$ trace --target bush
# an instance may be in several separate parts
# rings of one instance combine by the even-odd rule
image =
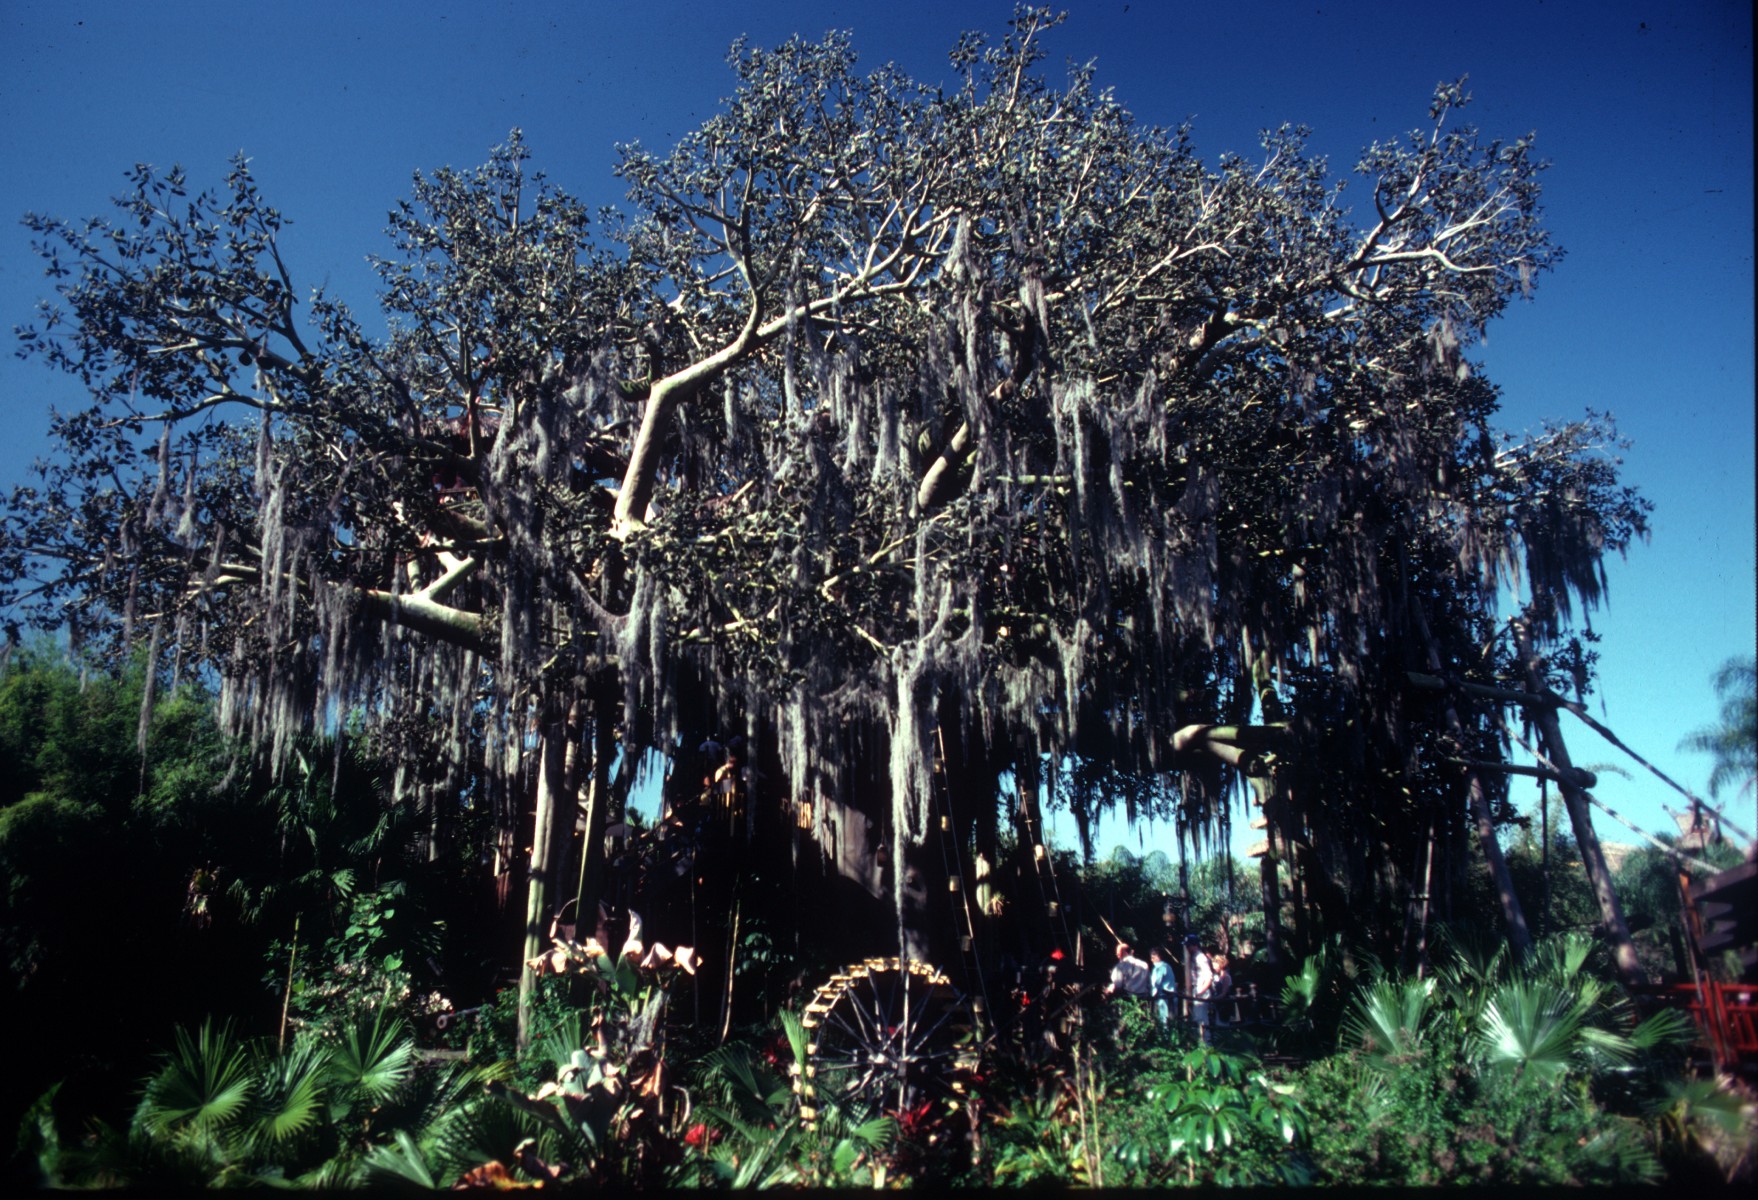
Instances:
[[[1313,1065],[1301,1077],[1301,1097],[1310,1120],[1308,1151],[1317,1183],[1336,1185],[1391,1184],[1418,1186],[1449,1184],[1592,1185],[1655,1181],[1659,1170],[1642,1123],[1605,1112],[1593,1102],[1582,1080],[1547,1081],[1531,1076],[1477,1075],[1444,1043],[1408,1054],[1386,1071],[1367,1064],[1356,1054],[1337,1055]]]

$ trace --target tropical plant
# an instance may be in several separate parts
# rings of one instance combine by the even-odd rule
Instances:
[[[417,1079],[413,1042],[404,1023],[383,1006],[363,1012],[349,1028],[300,1035],[282,1049],[271,1039],[243,1040],[229,1022],[205,1022],[195,1031],[177,1027],[172,1047],[142,1086],[141,1097],[125,1130],[101,1126],[89,1144],[70,1151],[60,1144],[41,1104],[36,1110],[38,1155],[69,1183],[184,1183],[232,1185],[275,1179],[345,1182],[356,1178],[363,1160],[401,1152],[384,1148],[384,1139],[398,1132],[444,1125],[445,1111],[468,1098],[463,1094],[498,1073],[458,1065]]]
[[[1316,1182],[1329,1185],[1566,1184],[1653,1182],[1660,1172],[1641,1121],[1606,1112],[1578,1080],[1556,1083],[1532,1075],[1492,1079],[1479,1075],[1450,1042],[1438,1040],[1390,1071],[1376,1067],[1353,1055],[1340,1054],[1313,1065],[1300,1078],[1300,1095],[1310,1122],[1305,1152]]]
[[[1035,1090],[1022,1091],[1008,1098],[996,1097],[997,1113],[988,1134],[988,1148],[994,1180],[1017,1185],[1085,1182],[1087,1165],[1076,1121],[1069,1119],[1077,1102],[1072,1081],[1054,1076],[1036,1080]]]
[[[498,1160],[501,1171],[515,1170],[534,1182],[562,1179],[629,1183],[656,1182],[675,1159],[689,1102],[678,1090],[666,1046],[666,1007],[678,975],[695,972],[694,949],[642,943],[636,932],[614,957],[592,937],[577,942],[557,927],[550,949],[528,964],[539,980],[554,975],[584,986],[590,998],[584,1010],[563,1008],[531,1042],[525,1059],[544,1068],[545,1079],[532,1091],[497,1080],[488,1082],[486,1091],[511,1109],[536,1122],[535,1134],[509,1162]],[[381,1164],[388,1171],[402,1164],[415,1173],[422,1165],[400,1148]]]
[[[1732,657],[1720,666],[1712,680],[1721,704],[1720,718],[1716,724],[1693,732],[1681,742],[1681,748],[1713,755],[1714,763],[1709,781],[1710,794],[1715,797],[1723,786],[1734,785],[1741,793],[1751,791],[1758,776],[1758,657]]]
[[[1754,1177],[1754,1159],[1758,1154],[1758,1105],[1749,1088],[1726,1076],[1713,1079],[1693,1078],[1669,1081],[1656,1106],[1671,1152],[1688,1160],[1693,1149],[1709,1154],[1726,1183]]]
[[[391,1010],[387,993],[375,1007],[358,1012],[351,1023],[329,1035],[330,1066],[328,1073],[332,1086],[328,1115],[332,1122],[349,1126],[369,1124],[372,1114],[400,1099],[411,1078],[415,1061],[415,1045],[406,1022]]]
[[[248,1049],[235,1035],[229,1022],[217,1027],[206,1021],[193,1036],[181,1026],[175,1032],[175,1045],[161,1069],[148,1080],[137,1113],[137,1123],[148,1135],[167,1136],[189,1131],[208,1137],[241,1121],[256,1085],[252,1072]]]
[[[1400,979],[1376,972],[1361,983],[1343,1024],[1339,1055],[1310,1069],[1304,1080],[1315,1115],[1311,1154],[1322,1178],[1335,1182],[1394,1181],[1421,1185],[1446,1181],[1607,1182],[1653,1178],[1659,1170],[1644,1120],[1645,1096],[1664,1070],[1677,1065],[1667,1052],[1690,1037],[1689,1023],[1671,1009],[1640,1020],[1623,992],[1592,968],[1604,950],[1582,934],[1543,938],[1521,963],[1506,951],[1443,930],[1432,976]]]
[[[1343,1023],[1342,1035],[1347,1044],[1354,1046],[1363,1057],[1377,1066],[1394,1068],[1419,1053],[1426,1031],[1425,1026],[1436,985],[1434,978],[1408,978],[1399,980],[1383,977],[1373,980],[1358,997],[1355,1006]]]

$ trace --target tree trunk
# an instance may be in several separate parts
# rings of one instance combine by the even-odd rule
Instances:
[[[615,749],[615,722],[620,689],[613,677],[609,682],[602,681],[594,690],[592,704],[594,742],[585,828],[576,898],[577,919],[582,929],[593,927],[604,887],[605,834],[611,806],[610,768]]]
[[[1607,937],[1611,940],[1620,974],[1627,984],[1646,984],[1646,974],[1641,965],[1611,879],[1611,873],[1591,820],[1590,804],[1585,791],[1574,782],[1575,771],[1562,737],[1555,706],[1535,703],[1528,708],[1541,737],[1546,756],[1560,777],[1559,784],[1585,868],[1597,902]],[[1526,632],[1515,626],[1519,650],[1525,666],[1529,690],[1542,696],[1547,690],[1537,657],[1531,651]]]
[[[584,774],[590,767],[585,729],[586,703],[577,695],[568,705],[564,738],[565,749],[562,782],[552,817],[552,840],[550,864],[549,906],[552,914],[560,914],[574,894],[568,885],[576,877],[575,834],[579,830],[581,813],[579,801],[584,785]],[[580,865],[585,858],[582,848]]]
[[[1269,780],[1252,776],[1249,782],[1265,815],[1266,854],[1259,860],[1260,893],[1265,919],[1265,940],[1268,961],[1285,964],[1288,960],[1287,937],[1281,918],[1282,897],[1280,893],[1279,860],[1287,849],[1285,839],[1279,837]]]
[[[1532,947],[1532,936],[1517,895],[1514,890],[1510,871],[1496,835],[1487,793],[1481,773],[1471,769],[1467,779],[1468,804],[1478,835],[1480,845],[1491,874],[1510,942],[1518,956],[1522,956]],[[1449,727],[1458,730],[1456,712],[1449,702],[1448,711]]]
[[[526,964],[542,951],[555,890],[555,871],[564,819],[571,824],[574,814],[574,798],[568,794],[566,783],[567,717],[556,700],[544,703],[539,748],[540,755],[521,958],[516,1041],[521,1051],[529,1044],[531,1008],[537,973]]]
[[[1021,746],[1015,765],[1016,803],[1013,814],[1016,834],[1015,876],[1018,881],[1018,898],[1035,916],[1024,924],[1028,931],[1042,930],[1045,937],[1036,939],[1057,947],[1065,945],[1060,908],[1051,883],[1053,864],[1045,837],[1039,794],[1042,772],[1035,744]],[[1079,946],[1070,946],[1067,951],[1079,957]]]
[[[1479,843],[1489,868],[1510,942],[1518,956],[1523,956],[1532,946],[1531,933],[1512,882],[1511,874],[1497,838],[1487,794],[1480,771],[1470,769],[1467,778],[1468,806],[1478,835]],[[1440,649],[1418,604],[1412,603],[1411,612],[1423,638],[1430,671],[1439,676],[1443,670]],[[1471,746],[1455,702],[1449,692],[1445,706],[1446,729],[1464,754]]]

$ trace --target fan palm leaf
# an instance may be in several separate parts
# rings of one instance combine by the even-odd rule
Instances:
[[[773,1109],[784,1107],[791,1095],[787,1085],[766,1068],[760,1068],[754,1063],[748,1047],[728,1044],[711,1052],[703,1058],[703,1083],[717,1091],[722,1105],[732,1107],[747,1121],[766,1120]]]
[[[406,1181],[431,1190],[437,1189],[439,1185],[425,1153],[409,1132],[399,1129],[394,1132],[395,1145],[375,1145],[366,1154],[363,1164],[369,1181]]]
[[[332,1046],[327,1079],[331,1086],[331,1115],[337,1117],[355,1102],[363,1100],[374,1105],[382,1105],[394,1099],[409,1079],[414,1065],[414,1043],[405,1022],[390,1011],[386,1003],[372,1010],[359,1014]]]
[[[255,1146],[268,1151],[284,1148],[316,1128],[324,1108],[325,1084],[331,1056],[329,1050],[310,1038],[299,1038],[285,1053],[277,1054],[264,1047],[257,1052],[253,1072],[257,1083],[250,1123],[250,1137]]]
[[[1436,983],[1433,978],[1396,981],[1382,977],[1373,983],[1357,999],[1343,1025],[1343,1042],[1360,1051],[1367,1060],[1379,1066],[1390,1066],[1420,1051]]]
[[[175,1046],[158,1072],[149,1079],[135,1120],[149,1135],[167,1133],[188,1125],[207,1132],[223,1129],[242,1118],[255,1086],[246,1047],[235,1037],[229,1021],[217,1028],[208,1020],[193,1037],[186,1027],[175,1028]]]
[[[493,1161],[512,1164],[518,1146],[534,1139],[536,1154],[546,1158],[559,1158],[560,1134],[532,1115],[484,1094],[447,1112],[429,1128],[427,1155],[433,1173],[442,1181],[454,1180],[465,1172]]]
[[[1606,1036],[1603,1030],[1588,1036],[1586,1020],[1589,1010],[1573,991],[1536,981],[1518,980],[1497,987],[1484,1009],[1472,1046],[1479,1061],[1491,1067],[1513,1068],[1551,1081],[1562,1076],[1595,1041]]]

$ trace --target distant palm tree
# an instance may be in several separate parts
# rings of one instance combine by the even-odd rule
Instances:
[[[1716,796],[1723,785],[1735,783],[1741,793],[1751,790],[1758,779],[1758,657],[1730,658],[1716,672],[1712,682],[1722,703],[1719,723],[1691,733],[1681,743],[1681,748],[1710,753],[1715,760],[1709,782],[1711,796]]]

